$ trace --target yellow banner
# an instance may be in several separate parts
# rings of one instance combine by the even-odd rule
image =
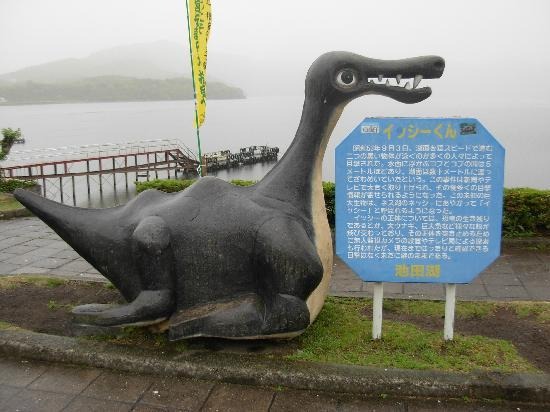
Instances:
[[[206,76],[207,54],[207,43],[211,26],[211,7],[210,0],[188,0],[191,51],[193,79],[196,98],[197,122],[196,128],[201,126],[205,120],[206,106]]]

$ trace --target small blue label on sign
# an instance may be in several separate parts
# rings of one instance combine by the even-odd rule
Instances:
[[[364,280],[382,282],[414,282],[467,283],[478,275],[500,255],[504,166],[504,149],[477,119],[439,118],[367,118],[353,130],[336,149],[336,254]]]
[[[361,133],[368,134],[377,134],[380,132],[380,128],[378,123],[366,123],[361,125]]]

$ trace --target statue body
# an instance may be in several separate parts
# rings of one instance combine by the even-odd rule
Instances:
[[[82,256],[117,287],[129,304],[120,306],[86,305],[75,308],[74,315],[79,322],[102,326],[143,325],[159,323],[168,319],[169,336],[172,340],[201,336],[211,336],[242,339],[249,338],[291,337],[303,332],[320,311],[329,288],[333,254],[330,230],[325,211],[321,174],[323,156],[332,131],[345,105],[356,97],[367,94],[383,94],[405,103],[417,103],[432,94],[429,88],[416,88],[418,75],[428,78],[440,77],[444,67],[443,59],[434,56],[392,61],[375,60],[345,52],[332,52],[322,56],[311,66],[306,79],[306,95],[301,120],[294,140],[281,160],[260,182],[250,187],[235,186],[212,177],[202,178],[182,192],[170,194],[148,189],[124,206],[107,209],[84,209],[65,206],[25,191],[16,191],[17,199],[49,225]],[[414,87],[378,84],[368,79],[379,77],[416,78]]]

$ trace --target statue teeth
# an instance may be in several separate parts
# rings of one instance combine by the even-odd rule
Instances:
[[[423,77],[422,75],[417,75],[414,77],[414,81],[413,88],[416,88],[419,84]]]
[[[410,82],[407,82],[404,87],[405,89],[410,90],[411,88]]]
[[[396,80],[398,85],[400,84],[402,77],[402,76],[403,75],[400,74],[396,75]]]
[[[383,75],[378,75],[378,81],[381,82],[382,82],[383,78]]]

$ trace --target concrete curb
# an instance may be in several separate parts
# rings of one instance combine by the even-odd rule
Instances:
[[[550,404],[550,376],[545,374],[479,372],[469,373],[448,373],[436,371],[421,371],[377,368],[328,364],[272,360],[257,356],[201,351],[190,351],[175,355],[148,352],[134,347],[121,347],[108,343],[37,333],[15,328],[0,329],[0,355],[54,362],[60,362],[112,369],[128,372],[166,375],[262,386],[282,386],[290,388],[372,395],[384,394],[397,397],[417,397],[490,399]]]

